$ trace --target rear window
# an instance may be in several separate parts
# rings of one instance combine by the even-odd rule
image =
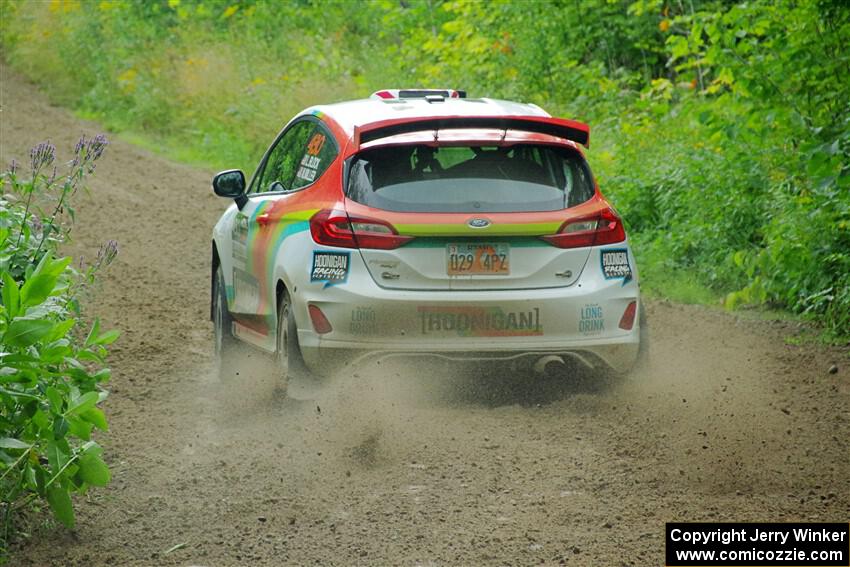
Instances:
[[[356,202],[384,210],[402,212],[517,212],[550,211],[572,207],[590,199],[594,193],[593,182],[586,163],[579,153],[568,148],[538,145],[518,144],[504,147],[462,146],[435,147],[424,145],[388,146],[371,149],[358,154],[352,162],[349,171],[347,196]]]

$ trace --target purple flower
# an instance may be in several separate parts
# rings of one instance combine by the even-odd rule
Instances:
[[[75,146],[75,157],[72,165],[75,166],[85,167],[89,173],[93,172],[95,168],[95,162],[100,158],[109,142],[104,134],[99,134],[93,138],[88,140],[84,134],[80,138]]]
[[[103,245],[101,247],[98,252],[96,264],[99,266],[104,265],[109,265],[115,258],[118,254],[119,250],[118,242],[114,239],[110,239]]]
[[[12,175],[16,175],[17,171],[19,167],[17,160],[13,159],[12,159],[9,166],[9,173]]]
[[[42,167],[51,165],[55,160],[56,149],[54,145],[47,141],[41,143],[32,148],[30,153],[31,161],[31,168],[34,176]]]

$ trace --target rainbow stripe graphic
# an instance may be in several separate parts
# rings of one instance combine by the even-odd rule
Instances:
[[[309,230],[309,220],[319,209],[313,208],[294,211],[284,209],[277,205],[281,202],[267,201],[260,204],[253,213],[248,223],[249,228],[246,243],[249,253],[246,259],[246,270],[250,273],[265,277],[258,277],[259,301],[258,314],[266,314],[268,323],[272,324],[275,316],[269,304],[269,298],[273,297],[273,290],[268,289],[274,279],[275,260],[284,241],[290,236]],[[270,219],[264,226],[255,221],[261,215],[268,215]]]

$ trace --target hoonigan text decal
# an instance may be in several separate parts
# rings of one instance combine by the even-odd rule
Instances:
[[[445,307],[419,306],[418,311],[420,319],[421,333],[425,335],[436,333],[449,333],[464,337],[469,336],[534,336],[543,334],[539,308],[532,308],[526,311],[505,311],[499,307],[481,307],[469,306]]]

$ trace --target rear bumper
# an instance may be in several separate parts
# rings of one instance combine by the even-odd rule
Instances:
[[[590,367],[606,366],[617,372],[627,372],[636,362],[640,341],[639,312],[631,329],[620,329],[619,322],[630,302],[639,302],[639,290],[636,277],[628,281],[605,279],[598,268],[598,260],[590,262],[576,283],[565,287],[525,290],[477,291],[412,291],[381,288],[369,277],[351,278],[347,283],[324,288],[307,285],[299,286],[294,298],[299,341],[306,364],[321,370],[342,360],[366,360],[386,357],[427,355],[453,359],[475,357],[482,359],[512,359],[553,354],[572,357]],[[307,310],[309,304],[319,307],[334,329],[329,333],[320,336],[314,331]]]
[[[442,345],[417,350],[398,348],[363,350],[361,345],[357,348],[301,347],[305,362],[310,369],[322,374],[330,374],[344,364],[358,364],[400,358],[413,360],[427,358],[433,358],[460,362],[483,361],[522,361],[531,364],[540,358],[552,355],[559,356],[565,360],[571,360],[583,367],[594,370],[612,370],[618,373],[628,372],[636,362],[639,348],[637,343],[593,344],[577,346],[565,346],[561,345],[548,349],[499,350],[470,352],[455,350],[448,350]]]

